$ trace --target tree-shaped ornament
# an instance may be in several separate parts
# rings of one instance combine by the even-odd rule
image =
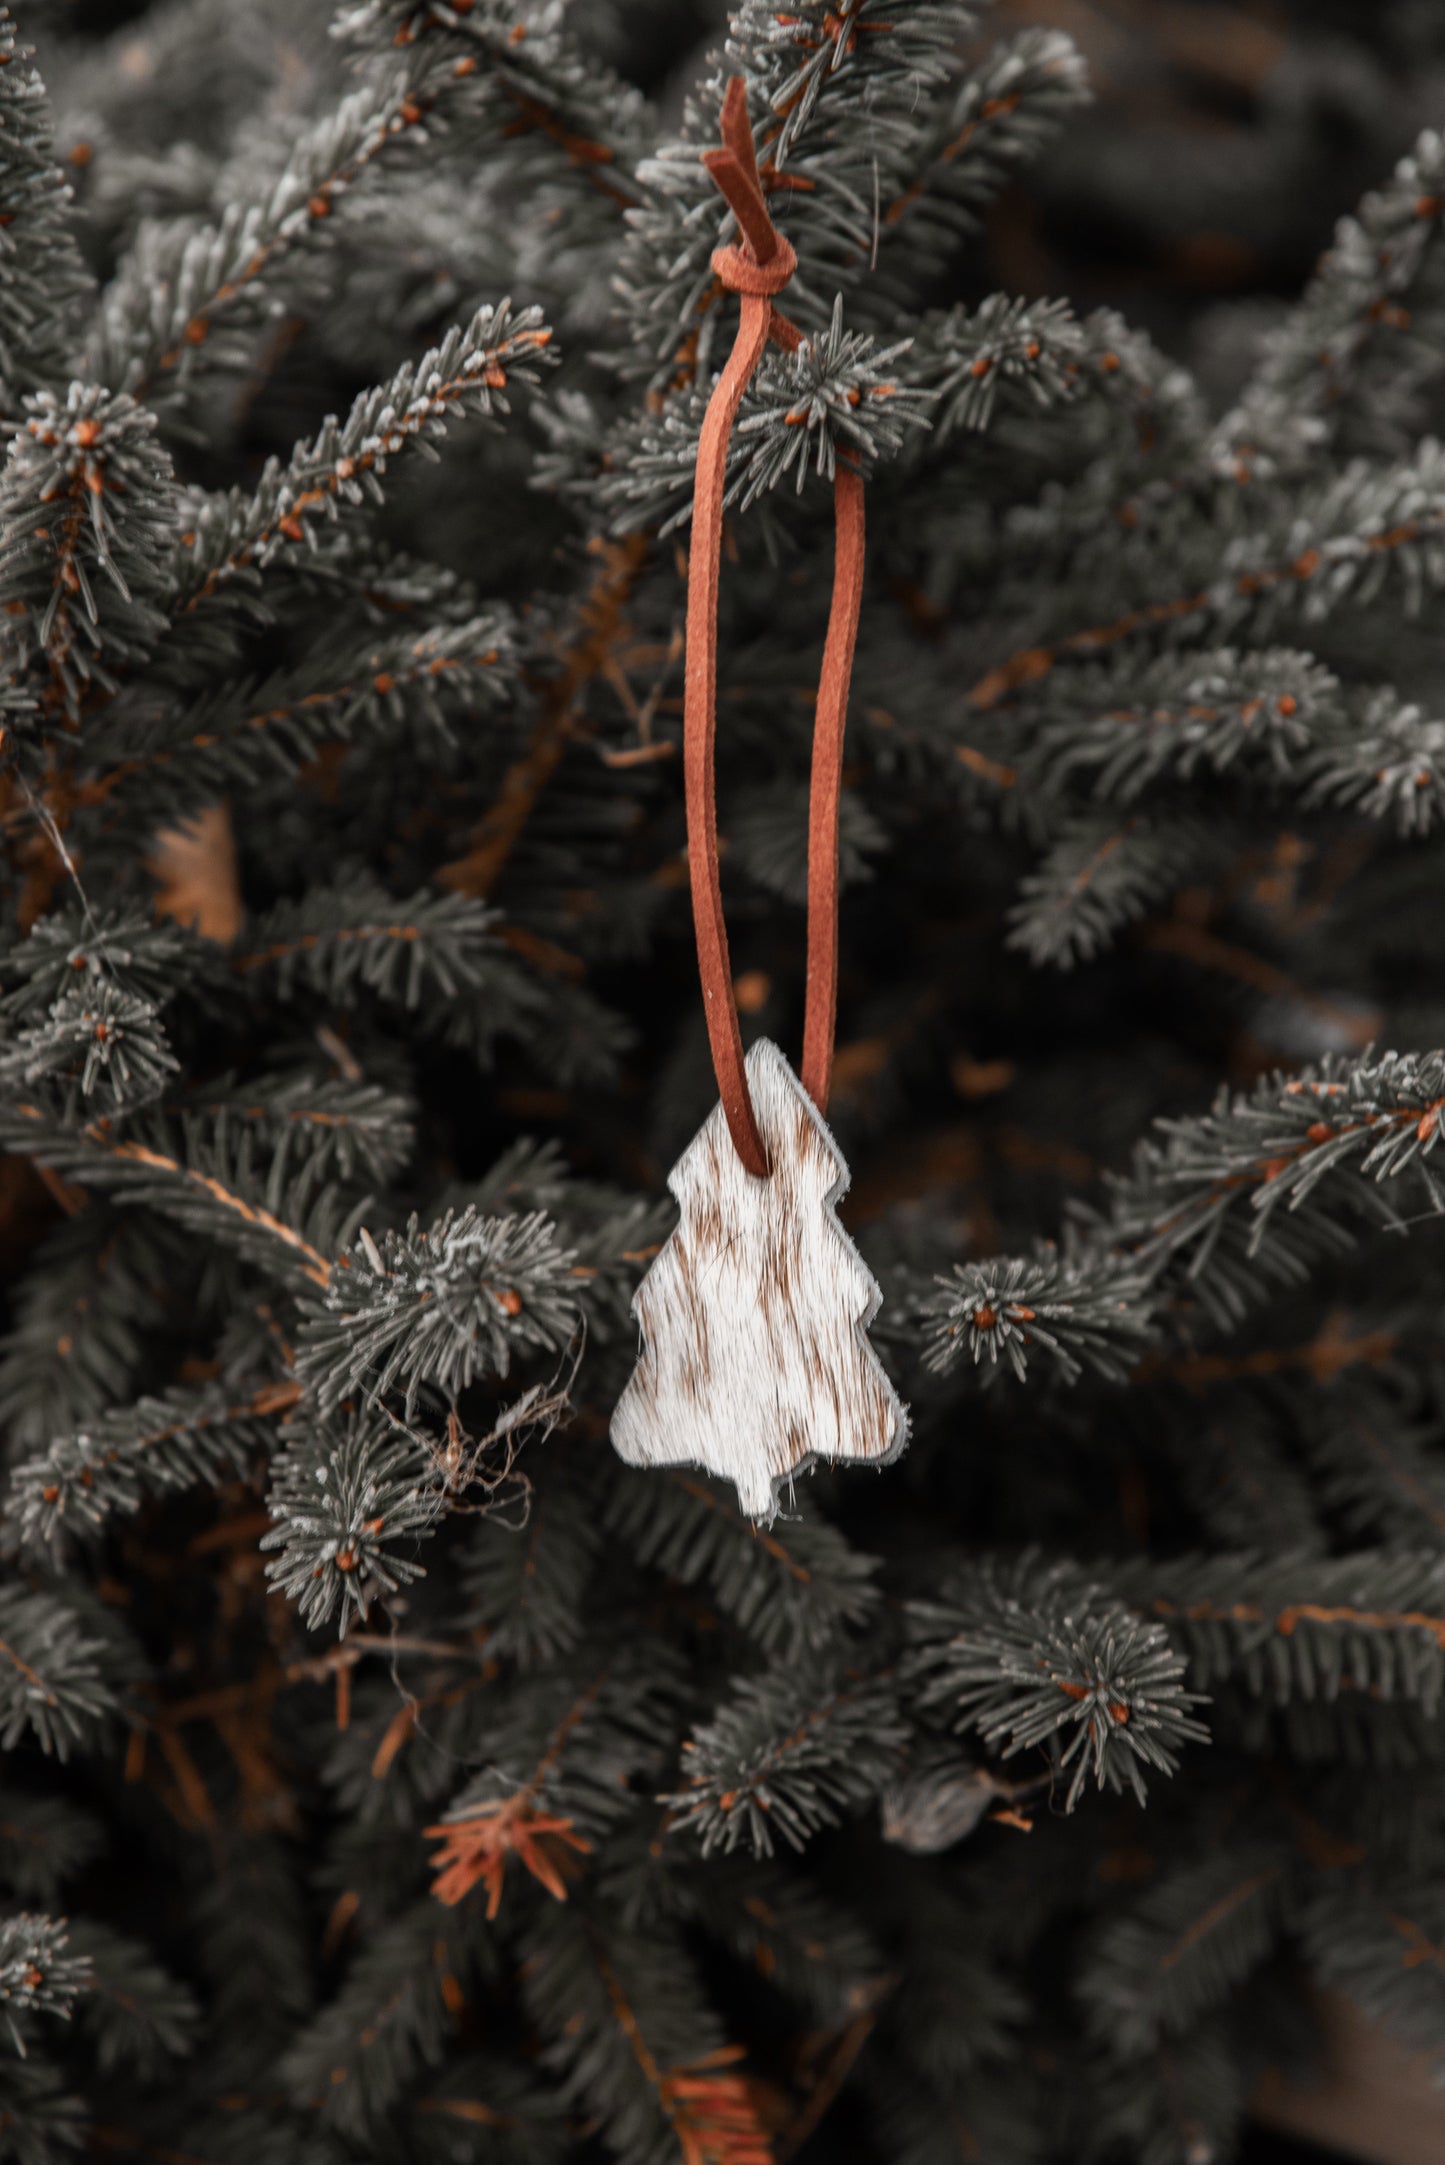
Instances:
[[[742,241],[714,252],[711,263],[722,285],[742,297],[735,345],[709,401],[699,437],[688,572],[684,734],[689,869],[706,1019],[721,1101],[669,1176],[681,1222],[640,1285],[632,1307],[644,1339],[638,1365],[614,1413],[610,1431],[620,1456],[636,1466],[695,1464],[734,1481],[744,1511],[771,1519],[781,1484],[817,1459],[882,1464],[898,1456],[907,1439],[907,1416],[865,1335],[882,1294],[835,1214],[849,1171],[823,1119],[832,1065],[837,983],[838,808],[848,690],[863,579],[863,488],[859,468],[840,451],[833,472],[836,544],[833,593],[815,710],[808,853],[808,973],[801,1082],[775,1045],[761,1040],[744,1059],[722,908],[714,787],[717,598],[728,441],[740,400],[769,340],[795,351],[802,338],[773,303],[795,267],[794,251],[773,226],[759,179],[743,84],[734,78],[723,103],[721,147],[704,158],[737,221]]]
[[[880,1288],[835,1214],[850,1175],[835,1140],[779,1048],[762,1039],[747,1054],[746,1074],[771,1169],[767,1177],[752,1176],[738,1158],[722,1106],[718,1105],[678,1161],[667,1183],[680,1207],[680,1222],[638,1288],[632,1307],[644,1341],[638,1364],[614,1413],[610,1432],[620,1456],[635,1466],[697,1464],[734,1482],[742,1509],[757,1520],[773,1517],[780,1486],[818,1458],[881,1465],[898,1456],[907,1440],[907,1415],[865,1334],[881,1300]]]

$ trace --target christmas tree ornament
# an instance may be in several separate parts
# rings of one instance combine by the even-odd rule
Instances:
[[[883,1463],[897,1454],[906,1438],[906,1414],[864,1333],[880,1302],[880,1289],[837,1219],[834,1206],[848,1184],[847,1167],[825,1123],[779,1048],[763,1039],[748,1052],[745,1068],[754,1114],[771,1170],[763,1177],[749,1173],[740,1158],[719,1104],[675,1166],[668,1183],[680,1206],[680,1223],[640,1285],[632,1307],[643,1334],[643,1352],[611,1423],[619,1455],[634,1465],[698,1464],[734,1482],[742,1509],[757,1520],[773,1517],[778,1488],[814,1459]]]
[[[801,1081],[777,1046],[762,1040],[744,1057],[722,906],[715,797],[716,628],[727,451],[739,404],[770,339],[794,352],[802,336],[773,303],[797,266],[794,251],[772,223],[759,178],[743,81],[732,79],[722,107],[723,146],[703,158],[737,220],[742,242],[715,250],[711,264],[722,285],[742,298],[735,344],[709,401],[699,438],[689,559],[684,712],[684,757],[690,882],[706,1020],[721,1100],[669,1177],[681,1220],[639,1287],[632,1308],[643,1338],[639,1361],[610,1424],[615,1449],[634,1466],[693,1464],[733,1480],[744,1512],[770,1520],[782,1485],[817,1459],[881,1465],[898,1456],[907,1441],[907,1415],[866,1336],[882,1293],[835,1214],[850,1175],[825,1121],[836,1017],[839,796],[848,690],[861,601],[864,548],[863,485],[857,465],[838,455],[834,478],[836,569],[816,705],[809,812],[807,981]]]

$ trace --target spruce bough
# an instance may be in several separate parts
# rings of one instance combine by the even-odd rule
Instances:
[[[1445,578],[1444,142],[1429,132],[1363,203],[1223,403],[1116,314],[999,293],[959,300],[985,206],[1085,102],[1083,64],[1057,31],[1005,31],[962,0],[745,1],[681,98],[627,78],[630,11],[359,0],[328,25],[256,7],[244,65],[210,0],[142,14],[97,72],[57,45],[58,114],[20,28],[0,9],[0,1025],[0,1217],[9,1274],[0,1378],[0,2153],[312,2161],[589,2158],[738,2165],[848,2153],[897,2165],[1226,2159],[1262,2069],[1297,2053],[1299,1978],[1336,1988],[1410,2044],[1442,2054],[1445,1402],[1440,1351],[1445,1015],[1435,958],[1445,753],[1434,623]],[[732,438],[719,697],[720,819],[739,1002],[751,1031],[788,1039],[802,1007],[799,863],[836,457],[864,470],[870,550],[841,818],[843,979],[833,1119],[856,1174],[850,1223],[885,1291],[875,1337],[913,1411],[910,1454],[882,1476],[819,1472],[764,1534],[707,1478],[620,1465],[605,1430],[637,1350],[630,1296],[672,1224],[663,1176],[713,1101],[686,917],[679,754],[683,570],[698,425],[734,319],[708,258],[732,234],[699,157],[740,74],[805,343],[760,365]]]

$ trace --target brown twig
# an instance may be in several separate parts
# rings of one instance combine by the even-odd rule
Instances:
[[[564,653],[561,671],[545,688],[541,710],[527,752],[506,771],[497,801],[474,831],[467,853],[441,869],[438,883],[465,896],[484,897],[492,893],[541,796],[558,769],[569,742],[578,733],[584,690],[606,667],[622,625],[622,615],[645,562],[650,544],[646,535],[632,535],[620,542],[599,541],[593,545],[602,562],[579,609],[581,631]]]

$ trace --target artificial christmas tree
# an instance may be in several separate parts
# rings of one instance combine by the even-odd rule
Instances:
[[[1436,11],[1274,28],[1270,63],[1227,16],[1268,178],[1333,171],[1331,127],[1378,179],[1297,302],[1254,289],[1196,323],[1182,274],[1154,342],[1111,308],[998,289],[978,237],[983,214],[1050,139],[1090,146],[1005,203],[989,245],[1047,263],[1063,202],[1101,222],[1152,153],[1123,103],[1090,135],[1083,64],[1061,30],[945,0],[704,10],[379,0],[330,9],[173,0],[113,23],[70,9],[7,25],[0,79],[0,798],[7,882],[0,950],[0,1229],[7,1265],[0,1659],[0,2155],[207,2159],[806,2160],[1224,2160],[1264,2070],[1308,2066],[1313,1985],[1439,2054],[1445,1369],[1441,1369],[1438,590],[1445,581],[1440,323],[1445,154],[1376,83],[1445,81]],[[753,1039],[793,1043],[805,1003],[804,867],[840,474],[867,499],[868,559],[839,798],[840,971],[829,1124],[854,1171],[847,1230],[884,1301],[871,1335],[913,1417],[911,1447],[880,1479],[822,1465],[765,1531],[687,1464],[628,1469],[607,1442],[639,1350],[629,1307],[675,1228],[664,1173],[715,1102],[689,919],[682,739],[689,523],[703,417],[742,312],[712,258],[741,241],[703,161],[739,75],[767,214],[795,256],[785,341],[760,356],[723,454],[716,809],[733,1004]],[[1171,81],[1188,67],[1187,9],[1159,12]],[[1271,202],[1259,233],[1287,257],[1298,223]]]

